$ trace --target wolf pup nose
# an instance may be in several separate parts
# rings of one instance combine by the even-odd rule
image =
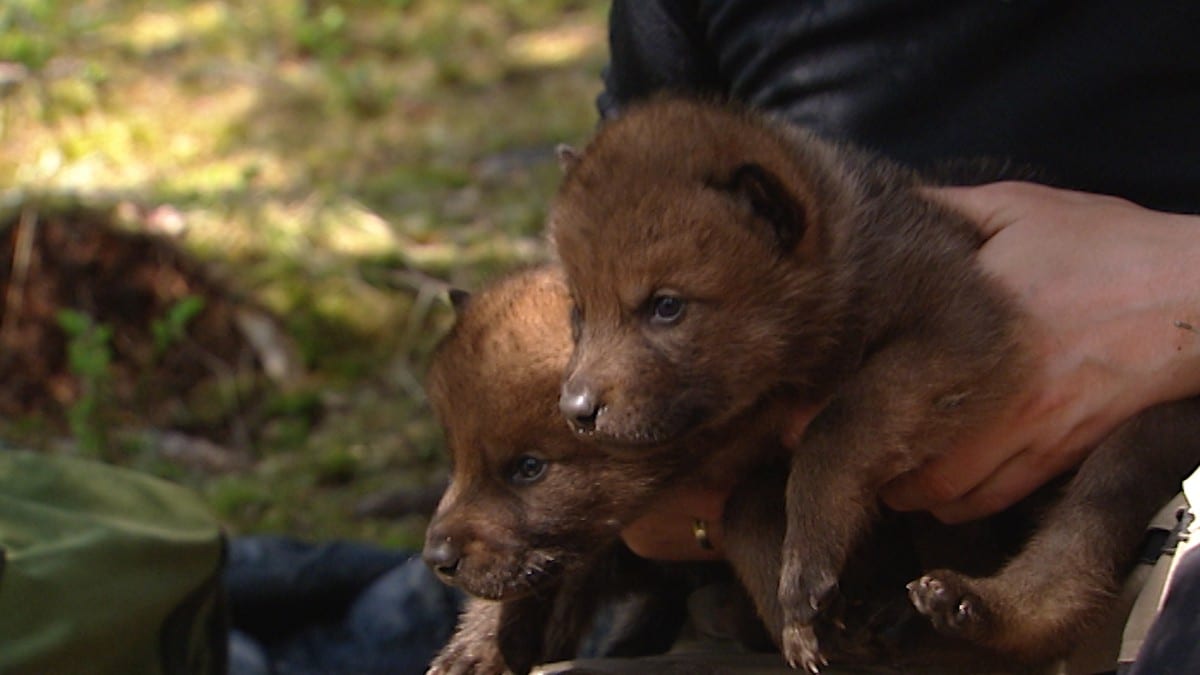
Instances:
[[[559,409],[575,431],[583,433],[595,431],[596,421],[602,407],[598,397],[592,388],[585,383],[574,379],[569,379],[563,384],[559,400]]]
[[[444,537],[437,540],[430,538],[426,543],[422,556],[425,563],[441,577],[448,582],[457,574],[462,558],[461,551],[451,538]]]

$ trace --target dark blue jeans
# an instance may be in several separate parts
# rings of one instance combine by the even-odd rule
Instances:
[[[245,537],[232,540],[225,578],[231,608],[230,675],[377,674],[424,674],[432,657],[452,636],[462,596],[439,581],[417,555],[343,541],[315,545],[280,537]]]

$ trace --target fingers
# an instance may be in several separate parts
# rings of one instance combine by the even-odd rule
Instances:
[[[621,532],[621,536],[628,548],[638,556],[649,559],[668,561],[717,560],[723,558],[718,545],[714,541],[718,536],[719,522],[706,522],[707,527],[706,532],[712,548],[706,548],[697,541],[694,529],[695,519],[684,517],[674,517],[651,514],[630,524]]]
[[[938,505],[954,500],[969,490],[969,485],[964,485],[960,474],[948,473],[940,466],[937,460],[896,477],[884,486],[880,493],[880,497],[887,506],[897,511],[931,510]]]
[[[930,508],[931,513],[941,521],[950,524],[960,523],[991,515],[1005,509],[1028,496],[1045,483],[1076,465],[1092,447],[1082,446],[1076,450],[1068,450],[1069,446],[1041,452],[1029,449],[1013,455],[985,480],[960,498]]]
[[[900,477],[887,486],[882,495],[885,502],[893,509],[902,511],[925,510],[947,524],[961,523],[997,513],[1024,498],[1053,473],[1043,476],[1030,458],[1031,453],[1021,452],[1005,459],[996,467],[983,473],[978,465],[970,467],[972,473],[968,475],[955,468],[953,458],[947,461],[938,460]]]
[[[1091,195],[1053,188],[1033,183],[1013,181],[1003,181],[984,185],[926,188],[926,195],[968,218],[972,221],[986,238],[990,238],[1006,227],[1030,216],[1033,212],[1066,205],[1076,206],[1085,197],[1095,199]]]
[[[1029,495],[1045,480],[1053,477],[1054,473],[1042,476],[1030,460],[1031,453],[1023,452],[1014,456],[1002,465],[981,484],[960,498],[932,508],[930,512],[941,521],[948,524],[956,524],[988,516],[1003,510]]]
[[[924,190],[926,195],[966,217],[975,224],[985,237],[990,238],[1008,226],[1023,220],[1043,220],[1047,222],[1060,222],[1080,215],[1093,216],[1097,208],[1140,209],[1136,205],[1123,199],[1051,187],[1034,183],[1015,181],[1002,181],[983,185],[969,186],[929,187]]]
[[[1023,446],[1019,439],[999,437],[994,434],[989,434],[962,445],[893,480],[883,487],[881,495],[887,506],[900,511],[925,510],[930,511],[961,499],[986,481]]]
[[[986,238],[990,238],[1007,226],[1015,222],[1019,214],[1013,212],[1011,197],[1004,196],[1011,190],[1020,189],[1016,183],[997,183],[982,186],[926,188],[925,192],[929,197],[964,216],[974,224]]]
[[[620,535],[632,552],[642,557],[659,560],[716,560],[722,558],[721,545],[723,538],[721,528],[722,513],[728,493],[722,488],[690,487],[676,491],[653,505],[646,514],[623,529]],[[709,547],[704,546],[697,536],[696,524],[701,522]]]
[[[987,461],[972,462],[960,456],[979,453],[970,449],[955,452],[899,477],[886,486],[881,495],[888,506],[899,511],[926,510],[946,524],[957,524],[998,513],[1025,498],[1043,484],[1076,465],[1087,453],[1091,446],[1080,442],[1078,437],[1091,432],[1086,426],[1077,429],[1076,437],[1064,440],[1059,446],[1038,450],[1028,447],[1015,452],[990,452],[983,456]]]

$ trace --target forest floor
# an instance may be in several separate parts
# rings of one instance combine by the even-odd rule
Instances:
[[[394,546],[419,547],[425,517],[446,473],[440,435],[420,386],[428,354],[452,318],[443,296],[448,285],[471,289],[504,270],[546,258],[542,219],[558,178],[552,150],[558,142],[584,142],[596,123],[594,104],[606,55],[603,3],[562,0],[216,1],[16,0],[0,8],[0,418],[4,445],[101,459],[173,479],[199,490],[232,533],[273,532],[313,538],[348,537]]]

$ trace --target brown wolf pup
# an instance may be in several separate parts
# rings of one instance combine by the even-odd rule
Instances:
[[[525,673],[535,664],[573,657],[600,603],[632,593],[663,601],[668,616],[685,601],[674,578],[661,567],[632,555],[619,541],[619,531],[663,482],[683,469],[683,462],[671,460],[658,469],[645,457],[612,460],[575,437],[556,411],[557,390],[571,349],[568,294],[560,270],[547,266],[506,277],[477,295],[454,294],[459,317],[434,354],[425,387],[444,430],[451,459],[452,480],[428,529],[424,557],[443,579],[472,594],[454,637],[434,661],[430,673]],[[614,648],[613,654],[666,651],[679,625],[668,620],[665,625],[633,627],[629,641]]]
[[[922,464],[1001,411],[1025,379],[1031,359],[1021,341],[1023,318],[1005,293],[975,268],[974,255],[984,240],[970,222],[922,195],[918,178],[894,166],[743,110],[682,100],[663,100],[632,109],[603,128],[569,169],[552,209],[549,226],[576,305],[573,323],[577,341],[561,390],[560,409],[581,436],[638,453],[671,444],[686,455],[694,440],[745,426],[749,414],[772,426],[780,398],[823,406],[790,459],[781,572],[773,588],[745,580],[765,619],[777,601],[783,618],[778,638],[788,662],[815,672],[824,661],[812,621],[832,599],[848,555],[877,517],[877,489],[894,477]],[[939,630],[1032,662],[1060,655],[1104,610],[1149,518],[1200,460],[1196,401],[1155,408],[1122,427],[1088,457],[1022,552],[996,574],[976,579],[948,570],[933,570],[911,585],[912,602]]]
[[[727,549],[740,577],[772,597],[778,582],[783,536],[783,472],[768,462],[752,469],[744,462],[782,453],[750,447],[756,443],[779,444],[749,431],[714,434],[690,447],[668,446],[633,453],[578,438],[558,414],[558,391],[572,347],[569,317],[571,302],[560,268],[542,266],[510,275],[469,298],[457,293],[458,320],[434,353],[427,381],[428,397],[445,429],[453,479],[428,529],[425,557],[443,579],[473,594],[455,635],[434,662],[431,672],[489,674],[528,671],[533,664],[573,657],[600,603],[631,593],[645,602],[648,612],[609,653],[633,655],[665,650],[674,638],[687,587],[679,582],[681,569],[637,559],[619,542],[619,532],[667,490],[684,483],[718,484],[735,474],[746,476],[725,510]],[[988,573],[1013,549],[1023,531],[990,522],[984,530],[939,527],[939,541],[977,540],[966,556],[952,550],[949,557],[913,543],[907,520],[892,518],[863,541],[842,577],[843,603],[818,626],[828,653],[844,661],[867,664],[999,665],[996,657],[935,634],[908,602],[904,585],[929,563]],[[753,608],[733,607],[731,621],[744,629],[738,637],[751,644],[761,641]],[[764,613],[772,633],[779,634],[782,618],[774,604]],[[712,579],[711,569],[684,571]]]

